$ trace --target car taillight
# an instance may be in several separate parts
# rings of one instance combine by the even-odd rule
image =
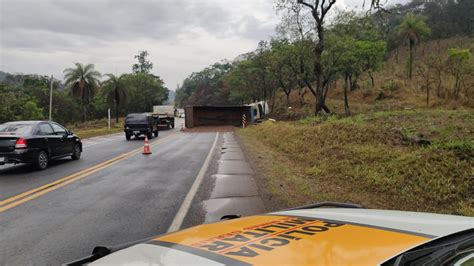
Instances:
[[[22,149],[27,148],[27,143],[25,139],[24,138],[20,138],[16,141],[15,148],[18,149]]]

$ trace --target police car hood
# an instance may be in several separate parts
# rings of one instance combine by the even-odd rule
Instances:
[[[378,265],[412,248],[437,238],[465,230],[474,228],[474,218],[436,214],[362,209],[321,208],[317,209],[282,211],[259,216],[253,216],[216,223],[202,225],[157,237],[150,241],[121,250],[92,263],[92,265],[123,265],[127,264],[168,265],[312,265],[348,265],[353,264]]]

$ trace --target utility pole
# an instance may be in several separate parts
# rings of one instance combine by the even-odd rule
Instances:
[[[52,100],[53,84],[53,75],[51,75],[50,88],[50,94],[49,111],[49,121],[52,121]]]

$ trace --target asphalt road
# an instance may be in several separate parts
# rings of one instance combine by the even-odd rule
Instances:
[[[152,140],[152,155],[144,156],[138,151],[143,145],[143,141],[126,141],[123,135],[114,135],[107,138],[98,138],[84,142],[84,151],[81,160],[73,161],[66,159],[57,162],[44,171],[38,172],[25,165],[0,168],[0,265],[56,265],[90,255],[92,248],[98,245],[116,245],[145,238],[166,232],[185,197],[202,167],[216,137],[216,133],[181,133],[179,123],[175,130],[161,131],[159,137]],[[196,224],[200,218],[190,215],[197,222],[185,221],[186,225]]]

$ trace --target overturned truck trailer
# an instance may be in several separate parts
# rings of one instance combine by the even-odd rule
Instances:
[[[240,126],[242,125],[242,117],[245,113],[248,121],[249,121],[251,113],[250,112],[250,106],[190,106],[185,108],[185,124],[186,128],[190,128],[198,126],[219,126],[223,125]]]

